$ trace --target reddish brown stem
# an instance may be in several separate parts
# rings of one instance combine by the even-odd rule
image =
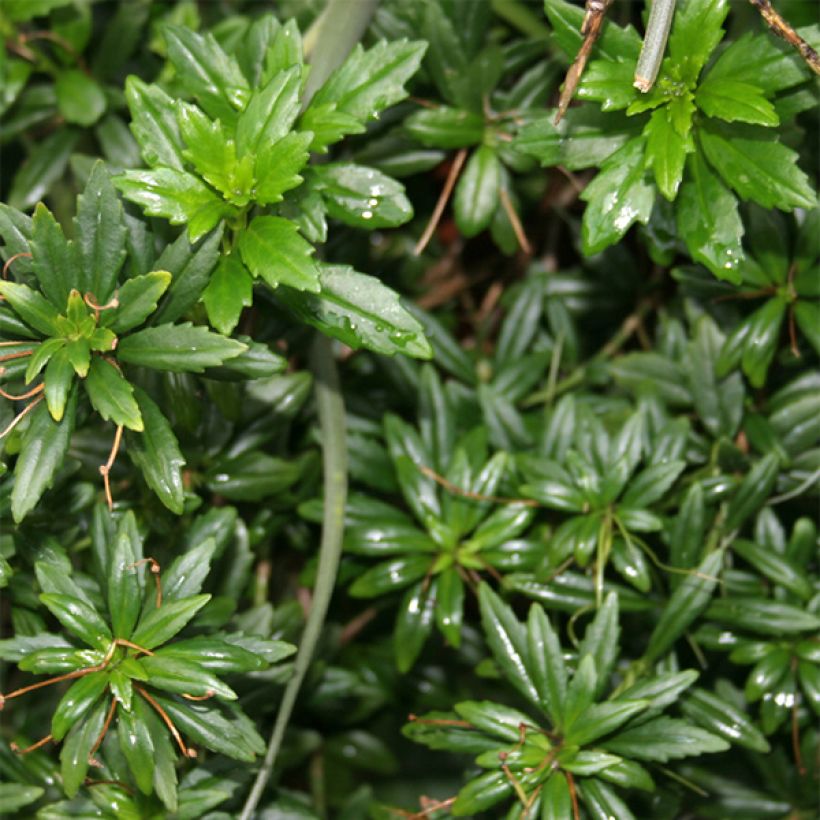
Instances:
[[[467,149],[460,149],[456,154],[447,176],[444,186],[425,230],[414,248],[414,255],[420,255],[431,239],[444,211],[467,156]]]

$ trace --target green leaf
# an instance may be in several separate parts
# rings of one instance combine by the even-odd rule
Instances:
[[[88,74],[77,68],[60,71],[55,82],[55,89],[58,108],[62,116],[67,122],[85,126],[89,126],[97,122],[106,110],[107,105],[105,93],[97,81]]]
[[[259,203],[268,204],[280,202],[285,192],[301,185],[303,178],[298,172],[307,164],[309,157],[308,149],[311,139],[310,133],[289,133],[276,142],[265,143],[256,157],[255,170],[256,184],[254,198]]]
[[[738,598],[715,599],[706,611],[706,617],[731,626],[765,635],[779,636],[796,634],[805,631],[815,631],[820,629],[820,618],[811,612],[785,603],[748,597]]]
[[[189,239],[194,242],[216,226],[221,219],[234,213],[232,207],[223,201],[196,177],[187,172],[165,167],[160,167],[147,171],[127,171],[113,181],[126,198],[142,207],[146,215],[166,217],[172,225],[186,225]]]
[[[540,693],[530,672],[530,663],[527,631],[522,624],[518,622],[513,612],[485,583],[479,587],[479,599],[482,623],[493,656],[507,678],[524,697],[535,705],[541,705]]]
[[[237,341],[212,332],[205,327],[184,323],[176,325],[167,324],[145,328],[122,339],[117,349],[117,357],[121,362],[143,366],[156,370],[165,370],[175,372],[201,372],[207,367],[215,367],[245,351],[247,346]]]
[[[109,312],[102,314],[100,323],[119,334],[132,329],[143,323],[156,309],[160,299],[172,282],[172,274],[167,271],[158,270],[128,279],[118,293],[118,307],[112,312],[110,321],[108,320]]]
[[[213,538],[208,538],[200,544],[177,557],[171,565],[162,575],[162,585],[164,600],[171,601],[187,598],[200,593],[203,584],[210,570],[211,563],[217,544]]]
[[[349,163],[331,163],[317,166],[314,170],[316,187],[322,194],[328,213],[333,217],[350,226],[368,229],[396,227],[410,220],[413,214],[412,207],[404,193],[404,185],[374,169]]]
[[[770,750],[769,744],[763,735],[754,725],[745,713],[731,703],[712,692],[699,688],[692,688],[681,701],[681,712],[693,722],[731,743],[767,755]]]
[[[749,563],[762,575],[766,577],[774,583],[788,590],[803,600],[808,601],[812,594],[812,587],[804,574],[804,570],[790,561],[784,556],[778,554],[769,548],[744,539],[736,539],[732,545],[733,551]]]
[[[501,178],[501,164],[495,151],[487,145],[481,145],[469,158],[456,186],[453,205],[456,223],[464,236],[473,237],[489,226],[499,202]]]
[[[810,343],[814,350],[820,353],[820,306],[817,302],[799,301],[794,306],[794,316],[798,326]]]
[[[72,727],[90,711],[97,700],[104,692],[108,684],[108,673],[98,671],[84,676],[73,682],[58,703],[53,714],[51,724],[51,733],[55,742],[61,741]]]
[[[529,716],[517,710],[501,704],[489,701],[467,701],[456,704],[455,709],[456,713],[474,726],[478,730],[499,740],[514,743],[521,739],[521,724],[528,725],[530,721]]]
[[[77,213],[74,220],[74,233],[81,278],[72,285],[83,293],[90,292],[99,304],[106,304],[116,284],[118,274],[126,258],[126,229],[124,224],[122,207],[103,163],[98,160],[93,166],[86,187],[77,199]]]
[[[759,87],[735,80],[715,78],[710,75],[698,88],[695,95],[695,100],[699,108],[708,116],[718,118],[726,122],[742,122],[767,126],[779,126],[779,118],[772,103],[768,101]]]
[[[55,422],[60,422],[63,418],[66,406],[75,377],[75,364],[72,359],[70,346],[63,346],[52,356],[45,370],[44,379],[45,386],[44,393],[48,410]]]
[[[76,405],[76,389],[68,401],[65,415],[61,422],[55,422],[44,405],[40,405],[32,412],[30,423],[23,437],[15,469],[15,479],[11,497],[12,515],[16,523],[20,523],[37,504],[45,491],[50,487],[67,454],[75,423]]]
[[[673,28],[668,44],[670,60],[679,74],[690,87],[695,83],[701,70],[724,35],[721,26],[729,10],[728,0],[688,0],[683,6],[678,8],[674,21]]]
[[[527,628],[527,646],[530,662],[529,668],[538,692],[540,705],[555,726],[562,721],[563,707],[567,684],[567,672],[559,639],[552,627],[542,607],[535,605],[530,606]]]
[[[648,705],[646,701],[621,701],[617,703],[604,703],[591,705],[569,726],[565,727],[566,742],[571,745],[586,745],[616,730],[635,716],[646,710]]]
[[[75,724],[67,736],[60,753],[62,783],[65,793],[70,797],[75,797],[85,779],[90,763],[90,754],[103,728],[107,710],[105,701],[101,701],[85,720]]]
[[[439,573],[435,605],[435,614],[437,627],[450,645],[456,648],[460,646],[464,603],[464,584],[455,567],[451,566]]]
[[[153,782],[157,795],[171,812],[177,810],[177,794],[176,753],[166,728],[153,708],[141,697],[136,697],[133,703],[133,710],[136,720],[149,734],[152,748]],[[144,765],[141,754],[135,762],[138,766]],[[142,748],[142,741],[138,748]]]
[[[349,589],[349,593],[354,597],[370,598],[379,596],[404,587],[425,576],[431,567],[432,560],[429,555],[419,554],[410,554],[383,562],[359,575]]]
[[[541,820],[565,820],[572,815],[572,802],[568,783],[565,775],[560,771],[554,771],[544,785],[541,791]]]
[[[239,156],[259,154],[265,145],[276,143],[288,134],[299,112],[302,74],[301,66],[294,66],[278,73],[261,89],[254,91],[245,110],[238,118],[236,130],[236,143]]]
[[[142,604],[142,590],[138,570],[135,564],[141,556],[141,546],[135,537],[136,521],[133,512],[129,511],[119,524],[109,560],[106,597],[114,638],[129,638],[137,622]]]
[[[608,159],[599,172],[580,197],[588,203],[583,220],[583,245],[585,254],[589,255],[599,252],[621,238],[635,221],[646,224],[650,217],[655,198],[653,187],[645,181],[644,160],[644,144],[642,138],[633,138]]]
[[[130,640],[143,648],[152,649],[166,642],[184,628],[194,616],[212,597],[208,594],[188,597],[173,601],[163,603],[161,607],[150,611],[144,616],[131,636]]]
[[[181,659],[196,664],[201,668],[217,674],[250,672],[264,668],[268,664],[263,657],[242,647],[217,638],[205,637],[199,637],[186,640],[177,641],[156,651],[155,656],[160,657]],[[295,652],[295,647],[279,642],[282,646],[281,659]]]
[[[177,72],[177,79],[183,87],[198,99],[203,109],[214,119],[220,119],[223,123],[232,124],[238,111],[242,110],[247,103],[249,95],[248,83],[233,57],[228,56],[211,33],[201,34],[183,26],[165,25],[163,32],[168,50],[168,56]]]
[[[698,567],[680,583],[669,599],[650,637],[645,656],[648,660],[655,660],[663,655],[707,606],[717,583],[723,560],[723,552],[718,550],[706,556]]]
[[[148,85],[134,75],[127,77],[125,88],[125,95],[131,115],[131,129],[140,147],[143,158],[150,167],[163,166],[182,171],[184,166],[182,155],[184,148],[176,119],[174,100],[157,85]]]
[[[38,800],[44,793],[44,789],[38,786],[26,785],[18,783],[4,783],[0,785],[0,805],[3,811],[11,814],[15,813],[20,809]]]
[[[583,41],[582,24],[584,17],[584,9],[565,0],[545,0],[544,6],[546,14],[553,28],[554,35],[557,43],[570,59],[574,58]],[[632,26],[622,28],[611,21],[604,19],[601,34],[596,44],[596,52],[601,56],[611,61],[621,60],[636,63],[641,46],[641,39]]]
[[[139,662],[148,675],[150,686],[178,694],[187,694],[200,697],[210,693],[224,700],[236,700],[237,696],[233,690],[213,674],[205,670],[197,663],[173,657],[155,655],[140,657]]]
[[[703,264],[718,277],[739,285],[741,279],[740,266],[743,262],[744,254],[741,242],[744,230],[738,210],[737,201],[701,156],[698,151],[689,156],[686,176],[679,192],[676,212],[678,231],[693,259]]]
[[[345,61],[330,77],[315,94],[306,112],[306,117],[312,111],[326,107],[327,112],[339,112],[351,118],[346,128],[340,120],[339,127],[334,132],[323,135],[323,139],[314,141],[312,148],[318,152],[347,133],[358,133],[360,129],[352,127],[356,124],[362,125],[378,116],[382,110],[404,99],[407,95],[404,85],[417,70],[426,49],[425,42],[401,40],[381,41],[366,51],[358,43]]]
[[[221,257],[221,258],[202,296],[211,325],[223,334],[228,335],[234,330],[238,322],[243,308],[250,307],[253,301],[253,278],[236,253]]]
[[[456,800],[450,808],[455,816],[475,816],[507,797],[513,790],[512,781],[504,771],[488,771],[468,782],[459,792]]]
[[[120,750],[125,758],[132,773],[138,789],[144,794],[151,794],[153,790],[154,764],[154,744],[149,726],[141,717],[145,709],[141,698],[137,698],[130,712],[123,707],[119,707],[118,734]]]
[[[65,172],[70,156],[81,134],[75,129],[66,127],[59,128],[53,133],[35,144],[24,163],[20,166],[12,181],[11,188],[7,196],[8,203],[12,208],[29,209],[44,198]]]
[[[181,102],[177,106],[177,117],[182,137],[187,147],[183,155],[203,178],[234,204],[241,207],[249,203],[254,183],[253,174],[253,159],[249,157],[238,160],[235,141],[230,139],[219,121],[213,122],[195,106]]]
[[[728,506],[724,525],[727,532],[737,529],[747,518],[760,509],[768,497],[776,479],[779,469],[779,457],[773,453],[769,453],[753,465],[734,494]]]
[[[691,725],[685,721],[666,717],[659,717],[629,729],[601,744],[609,751],[627,758],[664,763],[670,760],[710,753],[725,751],[729,748],[729,743],[713,734]]]
[[[637,93],[633,85],[635,65],[627,61],[614,61],[599,59],[591,62],[582,76],[577,89],[577,99],[601,102],[601,111],[608,112],[627,108],[636,98]]]
[[[583,640],[578,648],[579,659],[590,656],[594,662],[597,678],[596,695],[605,689],[610,674],[617,659],[620,649],[619,642],[620,634],[618,598],[614,592],[610,592],[600,607],[593,620],[588,626]],[[580,746],[582,741],[577,741]]]
[[[620,115],[607,115],[592,107],[570,108],[557,126],[553,122],[553,115],[539,117],[521,128],[513,142],[515,148],[537,158],[542,166],[560,165],[572,170],[601,165],[633,135],[638,126],[634,119],[628,119]]]
[[[93,406],[103,419],[139,432],[144,429],[143,421],[137,404],[133,395],[133,388],[114,365],[98,357],[94,357],[84,383],[86,391]]]
[[[282,283],[298,290],[318,292],[320,288],[318,270],[312,258],[314,247],[301,237],[295,224],[285,218],[269,216],[256,216],[240,237],[239,248],[243,260],[254,276],[263,278],[273,289]]]
[[[665,106],[654,110],[643,132],[646,139],[646,162],[652,167],[656,183],[662,195],[672,202],[676,198],[683,176],[684,166],[687,154],[693,150],[693,143],[688,134],[682,135],[678,133],[670,117],[669,108]]]
[[[775,139],[770,133],[749,127],[742,130],[736,127],[730,131],[708,122],[699,132],[700,145],[709,163],[716,169],[723,179],[742,199],[754,201],[766,208],[776,207],[789,212],[796,207],[813,208],[816,203],[814,191],[807,177],[797,165],[798,154]]]
[[[315,295],[282,289],[277,290],[277,298],[304,321],[355,349],[363,347],[389,355],[401,353],[418,358],[431,358],[432,352],[421,325],[402,304],[397,293],[374,278],[357,272],[346,266],[320,265],[319,270],[321,292]]]
[[[224,710],[234,719],[229,719],[221,709],[212,706],[180,702],[180,700],[157,696],[158,702],[183,734],[215,752],[240,761],[252,762],[257,754],[264,753],[265,743],[246,718],[241,721],[236,713],[229,710]]]
[[[454,149],[470,147],[481,142],[484,132],[485,125],[483,117],[473,112],[446,106],[440,106],[433,109],[423,109],[412,114],[404,121],[404,129],[415,139],[424,145],[435,148]]]
[[[57,319],[59,314],[52,304],[45,299],[41,294],[26,285],[3,279],[0,283],[0,294],[12,307],[22,320],[34,329],[47,336],[55,336],[59,335]]]
[[[404,675],[412,668],[432,629],[437,590],[437,579],[434,578],[428,585],[421,581],[408,589],[399,608],[394,631],[394,648],[397,669]]]
[[[80,282],[81,274],[76,248],[65,239],[62,228],[44,204],[38,203],[32,221],[31,250],[33,256],[32,267],[42,292],[55,308],[63,311],[71,291]]]
[[[41,601],[65,628],[93,648],[103,651],[108,650],[112,639],[111,633],[107,625],[96,609],[86,602],[68,595],[52,593],[44,593],[39,596]]]

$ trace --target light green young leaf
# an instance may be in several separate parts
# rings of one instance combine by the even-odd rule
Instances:
[[[261,89],[253,93],[246,108],[237,121],[236,136],[237,149],[240,158],[247,154],[255,155],[259,153],[264,145],[277,142],[288,134],[299,112],[302,67],[294,66],[287,70],[278,73]]]
[[[232,208],[196,177],[186,172],[164,167],[146,171],[127,171],[115,180],[115,184],[125,197],[143,208],[146,215],[166,217],[173,225],[188,225],[188,237],[192,243],[209,231],[224,217],[232,214]]]
[[[254,198],[258,203],[269,204],[281,201],[283,193],[298,186],[304,181],[298,172],[307,164],[309,157],[308,148],[312,139],[311,133],[289,133],[276,142],[265,143],[257,155],[254,174],[256,182]]]
[[[239,249],[244,263],[256,277],[260,277],[275,289],[280,283],[299,290],[318,292],[320,288],[318,270],[312,258],[314,247],[301,237],[295,224],[285,218],[269,216],[258,216],[252,221],[239,239]]]
[[[653,111],[643,133],[646,138],[646,161],[652,168],[657,186],[663,196],[672,201],[676,198],[683,176],[686,155],[694,149],[692,138],[687,134],[681,136],[671,122],[669,109],[666,105]]]
[[[698,88],[695,95],[695,100],[699,108],[708,116],[718,118],[727,122],[737,121],[766,126],[778,126],[779,118],[772,103],[767,100],[761,89],[757,86],[730,79],[715,78],[710,75]]]
[[[688,0],[678,7],[668,45],[670,60],[686,83],[691,87],[696,82],[701,70],[724,35],[722,24],[729,10],[728,0]]]

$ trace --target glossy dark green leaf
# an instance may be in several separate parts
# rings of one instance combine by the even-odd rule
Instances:
[[[285,137],[299,112],[300,103],[301,67],[294,66],[275,74],[266,85],[253,93],[247,106],[237,120],[236,137],[237,148],[240,156],[259,153],[265,144],[273,144]]]
[[[210,570],[211,562],[217,545],[215,539],[209,538],[197,546],[178,556],[168,568],[161,574],[164,601],[175,601],[199,594]]]
[[[464,603],[464,583],[455,567],[451,566],[439,574],[436,592],[435,611],[436,624],[439,630],[451,646],[456,647],[460,646]]]
[[[280,493],[295,483],[302,475],[309,462],[309,456],[289,461],[258,451],[249,451],[236,458],[227,459],[216,464],[207,476],[208,488],[231,501],[257,501]]]
[[[566,777],[561,771],[554,771],[543,787],[541,793],[541,820],[563,820],[571,815],[572,811],[571,795]]]
[[[356,597],[375,597],[403,587],[421,578],[431,569],[431,557],[427,555],[412,554],[404,557],[399,557],[379,564],[359,576],[350,587],[350,594]]]
[[[133,393],[133,388],[114,365],[98,357],[94,357],[84,383],[85,388],[92,405],[102,418],[119,426],[124,426],[140,433],[144,428],[143,420]]]
[[[723,560],[723,552],[719,550],[708,554],[696,569],[681,582],[669,599],[650,637],[645,655],[648,660],[656,659],[665,653],[707,606],[717,583]]]
[[[716,735],[681,720],[667,717],[660,717],[625,730],[602,744],[607,750],[628,758],[662,763],[669,760],[709,753],[724,751],[729,748],[729,743]]]
[[[58,703],[53,714],[51,724],[51,733],[56,743],[61,741],[72,727],[88,716],[97,700],[104,692],[108,684],[108,674],[103,671],[97,671],[86,675],[73,682]]]
[[[488,146],[482,144],[469,158],[456,185],[453,204],[456,223],[464,236],[472,237],[488,227],[499,202],[501,177],[501,166],[496,152]]]
[[[538,692],[540,705],[555,726],[562,721],[563,705],[567,684],[567,672],[559,639],[542,608],[536,605],[530,607],[527,628],[527,648],[530,662],[529,669]]]
[[[646,139],[646,161],[651,165],[657,186],[663,196],[672,201],[676,198],[683,176],[686,157],[694,148],[691,138],[688,134],[681,134],[675,127],[668,107],[664,106],[653,111],[644,131]]]
[[[812,596],[812,588],[805,576],[802,569],[792,563],[785,557],[777,554],[770,549],[744,539],[736,539],[732,545],[732,550],[753,566],[756,570],[776,584],[785,588],[806,602]]]
[[[770,752],[770,747],[764,736],[753,724],[746,714],[727,701],[714,693],[701,688],[692,688],[681,701],[681,709],[684,715],[700,726],[734,744],[764,754]]]
[[[735,126],[731,133],[716,126],[709,125],[699,130],[700,144],[709,163],[716,169],[723,179],[742,199],[754,201],[766,208],[776,207],[787,211],[796,207],[813,208],[815,203],[814,194],[807,177],[797,164],[798,154],[765,133],[761,134],[756,130],[741,134]]]
[[[584,190],[582,197],[588,204],[584,214],[583,227],[583,238],[584,254],[591,255],[602,250],[622,237],[635,221],[646,224],[650,217],[655,197],[653,187],[645,181],[644,154],[643,139],[633,138],[608,158],[595,178]]]
[[[129,511],[118,528],[111,553],[108,569],[107,602],[114,636],[118,638],[129,638],[139,616],[142,602],[140,581],[135,563],[141,555],[141,545],[133,543],[136,524],[133,514]]]
[[[397,668],[402,673],[408,672],[414,664],[432,630],[436,597],[437,579],[428,584],[423,581],[414,585],[406,592],[399,609],[394,630],[394,648]]]
[[[597,820],[607,820],[611,817],[623,818],[623,820],[636,820],[635,816],[620,797],[606,784],[595,778],[584,779],[580,789],[582,802],[589,809],[591,817]]]
[[[48,136],[36,143],[27,159],[19,168],[14,176],[7,197],[8,204],[12,207],[20,209],[27,209],[44,199],[58,180],[63,176],[71,154],[80,136],[80,131],[65,126],[56,130]]]
[[[207,367],[218,366],[226,360],[237,356],[246,349],[245,345],[237,341],[212,332],[204,327],[185,323],[173,325],[160,325],[143,329],[123,338],[117,349],[117,358],[124,363],[144,366],[157,370],[166,370],[174,372],[201,372]]]
[[[706,611],[706,616],[721,623],[765,635],[779,636],[820,629],[820,618],[809,611],[787,604],[760,598],[723,598],[714,600]]]
[[[678,231],[693,259],[702,263],[716,276],[738,284],[741,278],[740,268],[744,255],[741,240],[744,232],[736,199],[697,151],[689,156],[685,177],[679,193],[676,212]]]
[[[201,667],[198,663],[167,655],[142,656],[138,661],[148,676],[148,684],[153,687],[178,694],[185,694],[200,697],[212,694],[222,699],[234,701],[237,697],[235,692],[212,673]]]
[[[112,313],[110,322],[106,321],[108,314],[104,314],[102,323],[118,334],[122,333],[140,325],[156,310],[158,302],[168,288],[172,281],[172,274],[166,271],[157,270],[143,275],[129,278],[118,292],[119,307]]]
[[[482,622],[488,643],[495,659],[510,682],[526,699],[536,705],[540,705],[540,694],[530,671],[529,647],[526,628],[516,618],[513,611],[484,583],[479,589],[479,598]]]
[[[85,779],[90,763],[90,754],[101,732],[105,719],[107,710],[105,702],[101,700],[86,719],[74,725],[63,743],[60,754],[62,781],[64,791],[70,797],[76,795]]]
[[[761,507],[771,490],[777,477],[779,469],[779,460],[776,454],[770,453],[755,463],[746,475],[730,501],[726,514],[725,527],[728,532],[740,527],[743,522]]]
[[[181,641],[176,641],[154,652],[156,657],[179,659],[196,665],[202,669],[215,674],[238,673],[258,670],[266,666],[266,661],[261,655],[239,646],[218,638],[198,637]],[[285,657],[293,652],[294,648],[282,649],[281,657]]]
[[[404,193],[404,186],[377,170],[352,163],[332,163],[319,166],[314,170],[315,184],[322,195],[329,215],[347,225],[371,230],[399,226],[412,218],[413,208]]]
[[[182,473],[185,461],[176,438],[167,419],[149,396],[140,387],[134,387],[134,396],[144,423],[144,431],[140,434],[126,432],[127,453],[129,457],[141,471],[144,479],[164,505],[174,513],[181,514],[183,508],[184,492]]]
[[[513,791],[512,783],[508,776],[502,771],[489,771],[470,781],[459,791],[456,801],[452,805],[451,810],[455,816],[474,816],[499,802]]]
[[[47,336],[56,336],[59,332],[56,321],[58,316],[57,309],[39,293],[26,285],[10,281],[0,281],[0,294],[12,307],[19,317],[35,330]]]
[[[66,456],[75,424],[76,408],[76,389],[67,401],[65,413],[60,422],[54,422],[44,402],[33,410],[29,425],[23,437],[15,469],[15,481],[11,496],[12,514],[15,522],[21,522],[37,504],[45,491],[51,486]]]
[[[127,762],[139,790],[145,794],[151,794],[153,790],[154,764],[154,746],[149,726],[141,719],[143,711],[142,698],[137,698],[131,711],[120,707],[118,718],[118,735],[120,749]]]
[[[140,621],[130,639],[134,643],[146,649],[153,649],[169,640],[181,630],[212,597],[208,595],[195,595],[190,597],[164,603],[160,608],[151,610]]]
[[[182,151],[183,146],[175,114],[174,101],[159,86],[145,83],[137,77],[132,75],[126,80],[125,91],[126,98],[131,114],[131,129],[139,144],[144,159],[150,167],[163,166],[182,171],[183,167]]]
[[[597,676],[596,695],[604,690],[611,672],[617,659],[620,649],[619,641],[620,635],[618,599],[616,593],[610,592],[606,597],[595,616],[588,626],[583,639],[578,648],[579,659],[589,656],[593,659]]]
[[[45,593],[40,596],[40,600],[66,629],[92,647],[99,650],[108,650],[112,639],[111,632],[99,612],[89,604],[82,600],[67,595],[51,593]]]
[[[424,145],[435,148],[453,149],[469,147],[480,143],[485,127],[483,118],[473,112],[446,106],[442,106],[434,109],[423,109],[414,113],[404,121],[404,127],[410,135]]]

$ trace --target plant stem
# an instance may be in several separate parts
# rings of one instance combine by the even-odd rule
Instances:
[[[541,15],[533,12],[526,4],[515,0],[491,0],[492,9],[498,16],[525,35],[537,39],[546,39],[550,33],[550,29],[544,22]]]
[[[675,8],[675,0],[653,0],[641,51],[635,71],[634,86],[644,93],[650,91],[653,86],[661,64],[665,50]]]
[[[308,669],[319,637],[334,588],[341,551],[347,490],[347,460],[345,411],[338,374],[329,340],[317,334],[311,353],[311,366],[314,373],[319,420],[322,436],[324,476],[324,511],[317,577],[311,605],[295,662],[293,676],[287,684],[263,762],[240,815],[240,820],[250,820],[272,773],[279,749],[303,680]]]

